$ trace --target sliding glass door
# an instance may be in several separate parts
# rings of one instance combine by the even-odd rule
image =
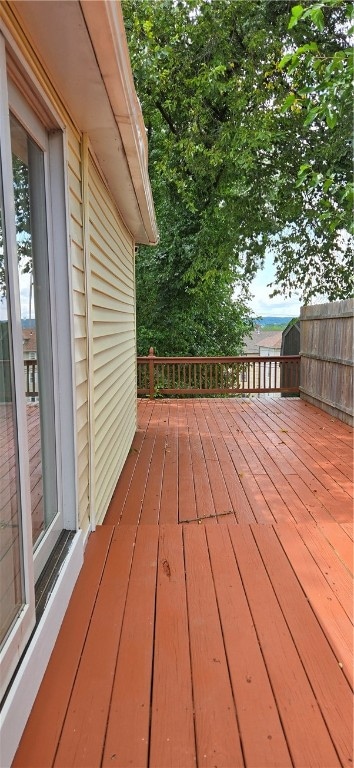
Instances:
[[[1,698],[19,660],[35,624],[35,582],[43,568],[63,527],[63,506],[58,492],[62,460],[57,460],[60,452],[59,387],[55,377],[59,367],[54,354],[58,312],[55,304],[52,205],[51,155],[49,134],[17,88],[7,77],[5,45],[0,33],[0,403],[0,622]],[[56,166],[56,176],[62,185],[63,168]],[[61,158],[59,137],[55,142],[57,159]]]

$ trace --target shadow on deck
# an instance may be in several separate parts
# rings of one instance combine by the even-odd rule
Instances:
[[[90,538],[83,566],[47,670],[13,765],[46,768],[54,766],[187,768],[191,766],[273,768],[316,766],[323,768],[352,765],[352,578],[351,429],[298,399],[223,400],[139,402],[139,428],[104,523]]]

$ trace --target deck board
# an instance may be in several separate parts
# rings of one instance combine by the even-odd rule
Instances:
[[[256,632],[249,604],[246,598],[240,573],[235,564],[235,558],[228,529],[219,527],[215,530],[208,529],[207,534],[209,552],[215,587],[230,676],[237,712],[246,765],[263,766],[267,768],[284,768],[292,764],[281,722]],[[257,726],[255,729],[255,712],[257,716]]]
[[[155,524],[158,522],[161,503],[161,495],[164,472],[166,445],[166,436],[167,432],[166,419],[164,418],[163,411],[161,411],[159,420],[156,427],[156,439],[153,453],[149,469],[142,506],[140,521],[141,524]]]
[[[124,768],[128,766],[146,766],[148,761],[151,687],[153,655],[152,651],[154,628],[158,538],[158,526],[147,525],[139,527],[128,589],[124,620],[119,646],[118,656],[110,703],[102,765]],[[95,651],[100,652],[99,644]]]
[[[216,511],[213,497],[201,438],[192,402],[187,407],[187,419],[189,434],[192,467],[193,473],[196,503],[197,518],[205,517],[210,521],[215,515]]]
[[[205,533],[205,527],[187,526],[184,532],[184,540],[186,567],[187,601],[188,605],[192,676],[198,766],[240,766],[244,764],[237,720],[229,678],[226,655],[220,623]]]
[[[139,403],[138,430],[103,525],[90,537],[83,567],[12,768],[97,768],[108,765],[123,768],[287,768],[350,768],[353,759],[352,676],[353,524],[347,501],[350,460],[348,427],[298,399],[258,399],[250,400],[177,400]]]
[[[178,412],[176,408],[169,416],[169,420],[166,434],[165,443],[164,471],[162,480],[160,510],[157,520],[162,524],[170,523],[174,523],[178,517]]]
[[[150,764],[151,768],[164,768],[171,765],[181,768],[193,768],[196,762],[194,719],[187,606],[185,586],[185,569],[181,526],[163,525],[160,532],[154,656],[154,667],[152,691],[152,717],[153,727],[151,731]]]
[[[145,430],[138,428],[133,441],[129,454],[127,458],[120,477],[120,481],[114,492],[109,509],[104,520],[104,525],[114,525],[119,521],[134,474],[139,457],[145,434]]]
[[[230,529],[231,537],[237,561],[239,565],[247,598],[251,607],[252,615],[281,718],[294,764],[303,767],[316,765],[331,768],[340,764],[321,714],[314,694],[307,677],[292,636],[283,614],[249,527],[240,526]]]
[[[277,534],[298,576],[309,601],[337,658],[337,662],[343,666],[343,671],[349,682],[353,687],[353,638],[352,623],[332,589],[325,576],[320,569],[307,548],[297,529],[287,526],[277,525]]]
[[[263,526],[252,526],[252,531],[287,623],[330,734],[337,747],[343,765],[350,765],[350,757],[352,733],[351,710],[351,691],[336,660],[308,601],[304,600],[300,584],[294,577],[294,572],[279,542],[274,538],[273,531]],[[312,651],[316,647],[316,654]]]
[[[352,612],[352,578],[348,571],[339,559],[332,554],[329,543],[322,537],[318,535],[318,531],[311,525],[298,526],[298,531],[306,546],[330,587],[345,611],[350,620]]]
[[[90,629],[83,649],[69,703],[54,764],[58,768],[65,768],[69,766],[88,767],[100,764],[103,748],[110,701],[109,693],[111,689],[115,671],[117,650],[119,646],[131,566],[136,536],[136,526],[121,526],[116,529],[113,535],[99,591],[90,622]]]
[[[318,526],[326,538],[343,564],[347,567],[349,573],[353,572],[353,546],[344,525],[340,527],[331,523],[322,523]]]

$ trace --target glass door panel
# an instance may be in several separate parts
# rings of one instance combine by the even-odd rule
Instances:
[[[19,490],[19,466],[15,401],[11,328],[8,295],[7,267],[2,183],[0,167],[0,648],[6,638],[25,601],[23,574],[23,562],[20,495]]]
[[[32,532],[34,547],[38,544],[58,513],[57,492],[53,373],[52,358],[50,297],[44,161],[44,153],[14,117],[10,115],[10,123],[16,226],[16,237],[20,287],[24,367],[23,385],[25,390],[29,452]]]

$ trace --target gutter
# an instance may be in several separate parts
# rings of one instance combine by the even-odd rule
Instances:
[[[138,206],[146,235],[145,243],[153,245],[158,243],[158,234],[148,170],[148,151],[146,133],[142,112],[136,93],[131,69],[121,4],[115,0],[80,0],[80,5],[87,27],[110,104],[121,138]]]

